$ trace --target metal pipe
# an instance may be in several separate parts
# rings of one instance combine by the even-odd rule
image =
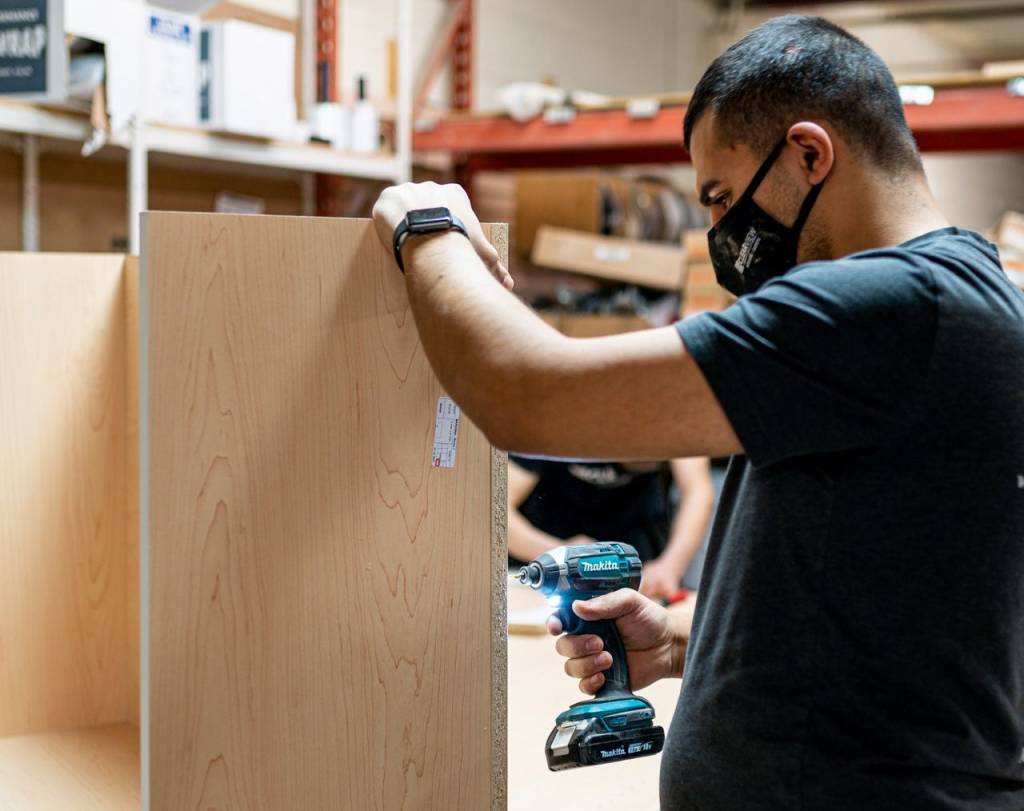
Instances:
[[[398,82],[395,117],[396,139],[396,161],[395,182],[401,183],[411,179],[412,154],[412,113],[413,81],[411,0],[397,0],[396,25]]]
[[[30,134],[23,137],[22,162],[22,251],[38,252],[40,248],[39,164],[39,151],[38,136]]]
[[[131,125],[131,140],[129,152],[128,191],[129,251],[132,255],[139,255],[141,244],[141,229],[140,214],[148,208],[148,157],[145,139],[145,125],[137,115]]]

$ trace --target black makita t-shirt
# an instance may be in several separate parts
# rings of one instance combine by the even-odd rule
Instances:
[[[697,361],[747,452],[731,464],[714,527],[679,701],[662,761],[662,810],[909,811],[1024,809],[1024,297],[1002,273],[995,248],[975,233],[948,227],[895,247],[797,267],[722,313],[698,315],[677,325],[682,339]]]

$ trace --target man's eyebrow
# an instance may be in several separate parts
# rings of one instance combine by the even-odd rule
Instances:
[[[704,182],[701,186],[699,198],[700,204],[706,207],[710,207],[711,203],[710,193],[713,188],[720,185],[721,181],[716,179],[712,179]]]

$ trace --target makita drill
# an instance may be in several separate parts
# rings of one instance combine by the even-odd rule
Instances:
[[[641,562],[634,547],[623,543],[597,543],[586,545],[567,545],[541,555],[519,571],[519,581],[552,596],[549,601],[558,603],[557,614],[566,633],[574,635],[593,634],[602,638],[604,649],[612,655],[612,667],[604,673],[605,682],[594,698],[574,704],[556,718],[555,727],[547,738],[545,753],[551,771],[612,762],[661,752],[664,741],[663,727],[653,725],[654,710],[650,702],[630,692],[628,666],[622,641],[614,620],[585,621],[572,611],[573,600],[584,600],[624,588],[638,589],[641,579]]]

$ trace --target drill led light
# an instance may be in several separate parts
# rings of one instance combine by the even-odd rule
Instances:
[[[557,595],[553,595],[549,597],[548,596],[547,601],[550,606],[557,607],[561,605],[561,597]]]

